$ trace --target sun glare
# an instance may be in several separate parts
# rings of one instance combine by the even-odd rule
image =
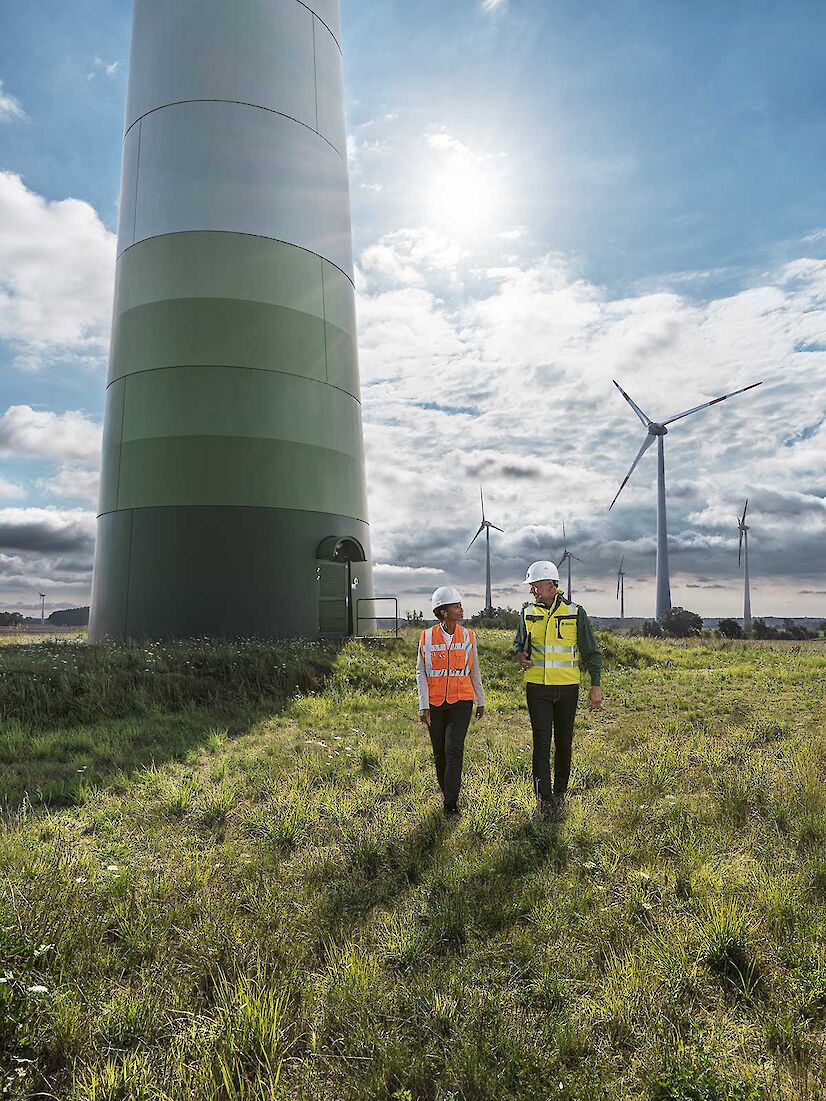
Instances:
[[[497,183],[492,173],[481,164],[461,159],[443,166],[433,177],[429,189],[430,220],[435,225],[454,234],[458,231],[481,230],[492,227],[495,220],[498,206]]]

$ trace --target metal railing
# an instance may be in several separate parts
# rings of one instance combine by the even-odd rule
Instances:
[[[361,631],[361,625],[363,621],[368,620],[374,622],[379,618],[374,612],[370,615],[362,615],[361,610],[361,605],[367,603],[375,605],[375,604],[385,602],[394,604],[395,614],[395,623],[394,636],[397,640],[400,636],[399,631],[399,602],[397,597],[393,596],[380,596],[369,598],[359,598],[356,602],[356,617],[355,632],[357,637],[384,637],[377,634],[373,635],[363,635]]]

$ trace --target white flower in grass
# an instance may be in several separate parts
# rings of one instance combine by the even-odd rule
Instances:
[[[106,867],[106,871],[113,873],[119,872],[122,869],[117,865],[113,864]]]
[[[40,985],[35,985],[27,988],[28,993],[39,995],[46,994],[49,992],[47,987]]]

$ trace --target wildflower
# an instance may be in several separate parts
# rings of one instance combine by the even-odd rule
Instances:
[[[120,869],[118,865],[108,865],[106,869],[109,872],[116,872],[120,871]]]
[[[48,988],[44,986],[40,985],[35,985],[33,986],[27,987],[27,992],[33,994],[39,995],[48,993]]]

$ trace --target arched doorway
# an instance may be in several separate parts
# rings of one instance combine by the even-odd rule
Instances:
[[[320,543],[317,551],[319,592],[319,632],[322,637],[347,637],[355,634],[355,610],[359,591],[367,577],[368,567],[364,550],[360,542],[353,537],[329,536]]]

